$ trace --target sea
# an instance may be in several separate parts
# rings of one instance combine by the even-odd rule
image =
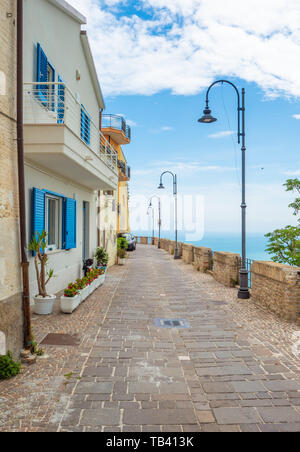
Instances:
[[[236,233],[231,233],[217,232],[204,234],[204,237],[200,240],[196,240],[192,241],[186,240],[186,234],[182,231],[178,231],[178,241],[187,243],[191,243],[197,246],[202,246],[211,248],[214,251],[223,251],[241,254],[241,235]],[[265,251],[267,244],[267,239],[264,235],[264,233],[248,233],[246,240],[246,257],[255,260],[265,260],[270,261],[271,259],[270,255]],[[174,232],[166,231],[161,231],[161,238],[174,239]],[[153,232],[147,231],[132,231],[133,234],[137,236],[151,236]],[[158,236],[158,231],[155,231],[155,236]]]

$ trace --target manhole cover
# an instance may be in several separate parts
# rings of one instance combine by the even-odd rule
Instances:
[[[41,344],[46,345],[50,345],[71,346],[78,346],[80,343],[80,338],[75,334],[76,335],[63,334],[53,333],[49,333],[43,340]]]
[[[154,319],[154,322],[157,327],[168,328],[190,328],[190,326],[189,322],[183,319],[167,319],[158,318]]]

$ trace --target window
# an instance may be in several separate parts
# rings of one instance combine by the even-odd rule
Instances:
[[[46,194],[45,197],[45,228],[48,235],[47,238],[48,243],[47,250],[49,251],[61,248],[61,231],[62,219],[61,198],[52,195]]]
[[[47,251],[58,249],[72,249],[77,247],[76,239],[77,229],[77,201],[74,199],[65,197],[62,195],[39,189],[33,187],[32,198],[32,232],[33,236],[37,232],[41,233],[45,230],[48,234],[48,244]]]

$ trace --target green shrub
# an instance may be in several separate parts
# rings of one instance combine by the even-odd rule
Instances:
[[[122,249],[127,250],[128,248],[128,244],[127,240],[123,237],[118,237],[117,242],[117,248],[118,250]]]
[[[99,247],[96,249],[95,256],[96,257],[98,266],[107,266],[109,258],[107,251],[102,247]]]
[[[14,361],[13,358],[12,354],[9,350],[8,353],[5,355],[0,356],[0,380],[3,380],[8,379],[15,376],[20,373],[21,363],[17,362]]]

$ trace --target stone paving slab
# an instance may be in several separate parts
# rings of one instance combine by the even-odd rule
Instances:
[[[176,261],[165,252],[150,246],[138,246],[136,253],[130,253],[126,266],[109,268],[106,282],[71,315],[63,315],[56,306],[53,316],[41,317],[33,315],[34,334],[40,343],[48,333],[77,335],[79,342],[76,347],[44,345],[45,356],[39,359],[37,365],[23,369],[21,375],[11,380],[0,383],[0,431],[123,432],[225,432],[300,431],[300,390],[299,359],[292,353],[293,335],[297,330],[297,326],[281,320],[253,304],[252,300],[238,300],[236,289],[224,288],[209,275],[198,273],[192,266]],[[191,324],[188,329],[158,328],[154,322],[154,318],[184,319]]]

